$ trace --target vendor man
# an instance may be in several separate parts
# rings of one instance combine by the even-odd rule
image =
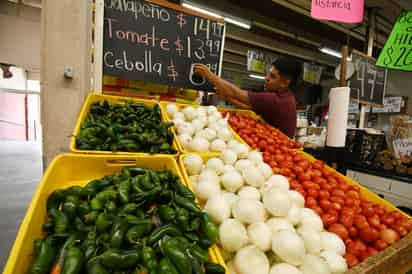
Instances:
[[[301,73],[301,63],[295,60],[287,58],[280,58],[273,63],[270,71],[265,78],[265,90],[262,92],[250,92],[243,90],[229,82],[220,78],[209,70],[207,66],[201,64],[195,65],[195,71],[202,76],[211,82],[215,87],[219,96],[241,108],[253,108],[254,111],[263,117],[263,119],[273,126],[279,129],[285,134],[292,138],[294,138],[296,126],[296,103],[294,95],[291,90]]]

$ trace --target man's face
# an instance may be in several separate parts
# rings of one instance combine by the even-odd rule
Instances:
[[[272,92],[278,91],[279,90],[288,88],[290,84],[290,80],[284,78],[280,76],[278,69],[276,67],[272,66],[271,70],[270,70],[265,79],[265,91]]]

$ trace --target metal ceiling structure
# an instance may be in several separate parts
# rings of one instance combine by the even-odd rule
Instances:
[[[276,54],[285,54],[332,68],[339,63],[339,59],[324,54],[319,51],[320,46],[325,46],[339,50],[342,45],[347,44],[351,47],[360,51],[366,51],[368,20],[368,13],[373,7],[377,11],[374,56],[378,55],[386,40],[398,15],[403,10],[412,8],[412,0],[365,0],[365,20],[359,24],[345,24],[328,21],[315,20],[310,17],[311,0],[261,0],[257,1],[241,0],[189,0],[190,2],[203,7],[235,16],[251,22],[252,28],[248,30],[228,24],[227,39],[224,61],[226,65],[235,66],[240,71],[246,72],[246,57],[248,49],[259,49]],[[39,8],[41,7],[41,0],[7,0],[12,2]]]

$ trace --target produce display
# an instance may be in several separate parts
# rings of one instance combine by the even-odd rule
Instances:
[[[201,201],[204,210],[219,227],[219,244],[230,274],[274,274],[301,273],[305,274],[324,273],[344,273],[348,268],[347,263],[344,257],[346,250],[343,240],[334,233],[325,231],[321,218],[311,209],[304,207],[305,203],[304,197],[297,191],[290,190],[289,181],[285,176],[273,174],[271,167],[263,162],[262,153],[255,151],[250,151],[246,153],[239,153],[229,148],[221,152],[220,157],[209,157],[203,158],[198,154],[193,153],[185,155],[182,160],[197,198]]]
[[[74,274],[79,273],[99,274],[120,273],[140,274],[173,273],[188,274],[192,273],[201,274],[225,273],[224,267],[209,261],[208,248],[217,240],[218,230],[207,214],[201,211],[194,200],[194,194],[182,184],[177,176],[168,171],[155,171],[138,167],[126,167],[119,173],[89,182],[83,187],[77,186],[55,190],[47,199],[47,207],[48,221],[43,226],[46,237],[34,241],[34,257],[28,273]]]
[[[169,117],[175,124],[178,135],[178,139],[186,151],[205,152],[221,152],[227,147],[230,142],[236,142],[230,128],[228,122],[217,109],[215,106],[201,107],[186,106],[180,111],[176,104],[167,104],[166,110]],[[236,146],[241,150],[247,152],[248,148],[245,144]]]
[[[396,159],[393,154],[393,153],[388,150],[384,150],[384,151],[379,152],[377,156],[372,164],[374,168],[386,170],[384,171],[390,171],[411,176],[412,176],[412,159],[410,158]]]
[[[113,151],[134,152],[141,152],[155,154],[175,154],[176,152],[172,147],[174,137],[171,129],[172,123],[163,123],[160,108],[157,104],[153,107],[148,107],[143,104],[130,101],[123,104],[112,104],[105,101],[95,103],[91,105],[90,110],[85,120],[82,125],[79,133],[76,137],[76,147],[81,150]]]
[[[272,154],[282,148],[299,148],[302,146],[293,140],[290,139],[279,130],[264,122],[259,121],[249,116],[240,113],[232,112],[223,112],[224,116],[229,116],[228,119],[230,125],[237,134],[251,147],[260,151],[265,152],[264,156],[270,154]],[[271,165],[270,161],[269,163]]]

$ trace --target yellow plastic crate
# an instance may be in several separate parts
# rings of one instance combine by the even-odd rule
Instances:
[[[151,154],[140,152],[123,152],[119,151],[117,152],[107,151],[85,150],[81,150],[76,148],[76,137],[79,133],[82,125],[86,118],[89,112],[90,108],[93,103],[107,101],[111,104],[124,104],[128,101],[132,101],[134,102],[141,103],[149,107],[153,107],[159,103],[154,100],[150,100],[128,97],[115,96],[96,94],[98,93],[90,93],[86,99],[79,116],[75,126],[74,131],[70,139],[70,151],[74,153],[94,154],[101,155],[108,155],[106,154],[115,155],[142,156],[151,156]],[[172,146],[176,151],[179,151],[176,135],[174,129],[172,128],[174,138]],[[162,116],[162,121],[165,122],[166,120],[161,108]],[[174,154],[163,154],[165,155],[169,155],[177,157],[178,153]],[[154,154],[154,156],[159,155],[163,155],[161,154]]]
[[[364,187],[350,178],[340,173],[336,170],[326,165],[326,169],[331,172],[336,173],[346,182],[350,185],[354,185],[359,187],[360,189],[361,196],[365,198],[368,201],[383,205],[388,211],[393,211],[395,210],[403,214],[403,215],[408,218],[412,218],[409,215],[395,207],[395,206],[388,201],[382,198],[368,189]],[[311,155],[302,151],[298,152],[301,153],[305,158],[311,162],[317,161],[316,160],[316,158],[315,158]]]
[[[15,274],[26,273],[32,261],[33,251],[33,240],[43,237],[42,226],[47,219],[46,212],[46,201],[48,196],[56,189],[69,187],[75,185],[83,186],[90,181],[96,179],[119,172],[123,167],[135,165],[156,170],[168,170],[178,175],[183,184],[185,181],[175,159],[170,156],[132,157],[117,155],[92,155],[70,154],[62,154],[54,159],[45,173],[34,195],[21,225],[4,270],[3,274]],[[214,246],[208,250],[212,261],[216,263],[221,263],[217,258],[221,252]]]
[[[166,106],[171,103],[176,105],[179,110],[179,111],[183,108],[188,106],[199,107],[199,105],[192,104],[174,103],[175,102],[160,101],[160,105],[166,121],[170,122],[174,122],[173,121],[168,115],[166,110]],[[230,129],[234,137],[234,139],[248,146],[249,148],[249,145],[232,129],[230,125],[229,124],[229,129]],[[180,153],[189,153],[190,151],[185,150],[183,146],[178,139],[179,138],[175,138]],[[216,156],[220,154],[217,152],[211,152],[207,153],[201,153],[207,155]],[[175,136],[177,137],[177,133]]]

